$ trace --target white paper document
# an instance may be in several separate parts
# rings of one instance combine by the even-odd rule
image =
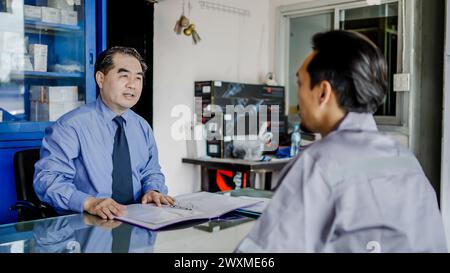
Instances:
[[[254,205],[263,201],[256,199],[247,199],[222,195],[208,192],[198,192],[175,197],[177,203],[190,205],[193,210],[188,210],[166,206],[158,207],[153,204],[133,204],[127,206],[127,210],[125,215],[121,217],[116,217],[115,219],[142,227],[152,230],[156,230],[176,223],[192,220],[209,219],[216,218],[222,215],[237,209]]]

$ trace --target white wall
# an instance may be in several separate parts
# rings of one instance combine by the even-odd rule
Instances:
[[[193,7],[190,17],[196,25],[202,40],[200,44],[193,46],[191,40],[185,36],[177,36],[173,31],[175,23],[181,14],[182,0],[165,0],[155,5],[154,46],[154,125],[155,137],[158,145],[162,169],[165,175],[170,194],[175,195],[200,190],[200,171],[198,167],[181,163],[181,159],[187,155],[185,141],[175,141],[171,136],[171,127],[177,119],[170,116],[171,110],[177,105],[185,105],[193,109],[193,85],[196,80],[212,80],[235,81],[250,83],[259,83],[266,73],[275,71],[276,60],[277,56],[276,37],[279,28],[277,14],[277,9],[281,6],[290,5],[314,0],[217,0],[213,2],[248,10],[252,13],[249,18],[243,19],[235,15],[218,11],[201,9],[198,0],[191,0]],[[400,137],[406,145],[408,140]]]
[[[217,0],[213,2],[250,10],[252,16],[244,19],[233,14],[212,10],[202,10],[197,0],[191,0],[193,7],[190,17],[194,22],[202,39],[201,43],[195,46],[187,36],[177,36],[173,31],[176,21],[181,14],[182,0],[164,0],[155,6],[154,47],[154,125],[154,131],[159,150],[160,161],[171,196],[195,191],[200,189],[200,171],[198,167],[181,163],[181,159],[186,156],[186,146],[185,141],[175,141],[171,136],[171,126],[178,119],[170,116],[171,110],[177,105],[186,105],[193,109],[194,81],[209,80],[238,81],[248,83],[260,83],[261,79],[269,72],[269,22],[268,17],[270,0]]]

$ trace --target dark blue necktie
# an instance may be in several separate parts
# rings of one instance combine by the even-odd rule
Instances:
[[[112,250],[111,248],[112,253],[127,253],[129,252],[131,236],[133,230],[133,226],[130,225],[125,223],[122,223],[121,225],[117,227],[112,230],[112,239],[113,237],[112,246]]]
[[[128,144],[123,125],[124,125],[124,119],[118,115],[114,120],[117,123],[118,127],[115,135],[113,153],[112,157],[113,161],[112,186],[112,199],[121,204],[127,205],[128,204],[134,203],[133,192],[132,176],[131,163],[129,149]]]

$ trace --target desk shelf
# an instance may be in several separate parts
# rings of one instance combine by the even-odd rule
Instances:
[[[201,168],[201,189],[204,191],[211,191],[210,182],[208,176],[208,170],[225,170],[243,172],[247,172],[250,174],[249,181],[249,187],[255,187],[256,174],[264,175],[260,179],[264,179],[261,184],[261,189],[267,190],[271,189],[272,172],[281,170],[293,159],[274,159],[273,161],[265,162],[250,161],[237,159],[208,158],[207,158],[183,158],[181,162],[188,164],[199,165]]]

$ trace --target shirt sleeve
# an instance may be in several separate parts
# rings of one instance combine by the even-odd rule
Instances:
[[[141,173],[143,188],[143,192],[144,194],[150,191],[154,190],[159,192],[163,194],[167,194],[168,192],[167,186],[165,184],[165,177],[161,171],[161,168],[159,162],[158,155],[158,151],[155,139],[154,138],[153,133],[150,127],[148,127],[149,131],[148,132],[149,142],[148,140],[149,158],[147,163]]]
[[[76,172],[74,159],[78,157],[80,148],[76,130],[58,120],[54,125],[46,129],[46,134],[41,147],[41,158],[35,165],[34,186],[36,193],[40,200],[51,205],[57,210],[65,210],[79,212],[83,212],[83,207],[85,200],[90,196],[78,190],[73,182]]]
[[[332,228],[333,212],[333,201],[332,192],[323,175],[322,171],[312,158],[305,151],[287,173],[265,212],[261,215],[248,235],[240,244],[235,252],[314,252],[320,251],[327,240],[328,229]]]

